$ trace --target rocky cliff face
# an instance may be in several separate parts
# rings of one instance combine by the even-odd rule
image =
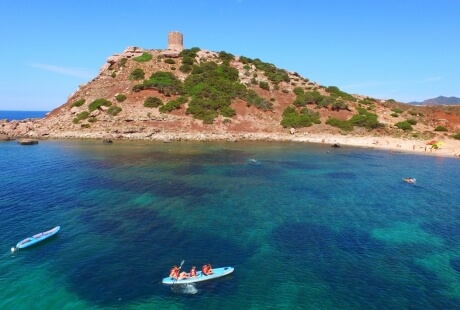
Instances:
[[[234,57],[229,64],[238,71],[239,82],[273,105],[272,109],[264,111],[240,99],[233,100],[231,106],[235,113],[233,117],[217,116],[211,124],[206,124],[187,112],[188,102],[182,104],[180,108],[163,114],[158,107],[146,107],[145,102],[148,97],[157,97],[164,103],[178,98],[180,96],[152,88],[136,91],[132,89],[143,81],[132,78],[133,71],[139,69],[143,71],[146,79],[154,73],[160,71],[173,73],[176,78],[183,82],[190,73],[184,73],[180,69],[182,58],[179,54],[169,55],[167,50],[147,50],[136,47],[129,47],[121,53],[110,56],[102,67],[98,76],[78,88],[68,99],[66,103],[50,112],[45,118],[18,122],[0,122],[0,133],[10,137],[47,138],[143,139],[189,139],[198,140],[221,139],[275,139],[297,133],[319,133],[323,132],[340,133],[340,129],[324,124],[329,117],[346,120],[355,114],[363,96],[353,95],[355,99],[346,101],[347,109],[335,109],[320,107],[309,107],[320,114],[321,123],[305,128],[283,128],[280,123],[283,117],[283,112],[287,106],[291,106],[296,98],[295,89],[300,87],[306,91],[316,91],[324,95],[328,95],[325,88],[300,76],[294,72],[284,72],[289,79],[274,83],[265,73],[252,64],[243,63],[239,57]],[[373,112],[379,116],[379,121],[386,124],[386,128],[370,134],[386,135],[395,134],[398,130],[391,126],[396,122],[411,117],[408,113],[390,116],[394,107],[401,107],[405,110],[415,109],[422,110],[423,107],[410,108],[400,103],[375,100],[373,106]],[[421,132],[429,131],[441,123],[454,131],[459,129],[460,113],[443,113],[440,118],[439,110],[420,114],[417,130]],[[197,64],[208,62],[222,63],[219,53],[199,50],[193,60]],[[106,99],[112,106],[101,105],[92,110],[91,103],[99,99]],[[368,131],[357,128],[351,134],[368,134]],[[135,61],[144,55],[150,55],[147,61]],[[112,107],[117,107],[118,113],[113,113]],[[85,101],[80,105],[75,103]],[[269,87],[262,87],[264,83]]]

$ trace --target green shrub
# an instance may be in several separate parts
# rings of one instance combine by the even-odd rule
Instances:
[[[250,105],[255,106],[255,107],[264,111],[272,110],[273,106],[272,102],[270,102],[259,96],[255,91],[252,90],[248,90],[243,93],[243,95],[239,96],[240,98],[245,100],[249,106]]]
[[[174,60],[170,58],[166,58],[164,61],[165,63],[170,64],[175,64],[176,63],[175,60]]]
[[[77,114],[75,118],[73,119],[73,123],[76,124],[80,122],[80,121],[85,119],[89,117],[90,113],[88,111],[84,111],[82,112]]]
[[[416,125],[417,124],[417,120],[413,119],[408,119],[407,122],[412,125]]]
[[[438,126],[433,130],[435,131],[439,131],[446,132],[449,130],[444,126]]]
[[[317,104],[323,100],[324,96],[323,96],[317,91],[299,92],[298,88],[295,88],[299,94],[297,96],[293,103],[294,105],[298,107],[305,106],[308,104]]]
[[[181,81],[177,79],[173,73],[161,71],[157,71],[152,74],[148,80],[144,80],[142,86],[137,86],[137,84],[133,90],[133,91],[137,91],[135,89],[154,89],[161,93],[166,95],[170,95],[183,94],[184,92],[183,86]]]
[[[126,95],[122,94],[117,94],[119,95],[115,95],[117,96],[115,97],[118,102],[122,102],[126,100],[127,96],[126,98]]]
[[[145,62],[150,61],[153,57],[150,53],[144,52],[143,53],[143,54],[137,57],[134,57],[133,60],[139,62]]]
[[[269,91],[270,89],[269,84],[267,82],[261,81],[259,83],[259,87],[265,90]]]
[[[334,111],[347,110],[349,109],[347,104],[342,100],[334,100],[334,101],[331,105],[331,109]]]
[[[88,120],[88,122],[93,123],[97,121],[97,118],[95,117],[89,117]]]
[[[112,115],[110,116],[114,116],[118,114],[122,109],[121,107],[114,105],[108,108],[110,109],[107,110],[107,114]]]
[[[281,124],[284,128],[290,127],[294,128],[307,127],[311,126],[313,123],[320,124],[319,113],[318,113],[304,107],[300,112],[297,112],[296,108],[292,106],[287,106],[283,112],[283,116]]]
[[[411,130],[413,129],[411,124],[406,121],[401,121],[403,122],[399,122],[394,125],[397,127],[405,131],[407,130]]]
[[[395,117],[399,117],[399,114],[397,113],[391,113],[390,116]]]
[[[102,106],[110,107],[112,104],[111,102],[104,98],[100,98],[93,101],[93,102],[89,104],[89,108],[88,108],[90,112],[91,112],[97,109]]]
[[[353,125],[350,121],[337,119],[337,118],[330,117],[326,122],[327,125],[333,126],[345,131],[352,131],[353,129]]]
[[[392,111],[396,113],[400,114],[404,112],[405,111],[399,108],[393,108]]]
[[[376,102],[376,99],[368,97],[365,97],[367,98],[358,101],[358,103],[366,105],[370,105]]]
[[[356,98],[349,94],[340,90],[338,87],[334,86],[330,86],[326,88],[326,90],[333,98],[337,98],[339,97],[344,100],[356,102]]]
[[[128,78],[131,80],[139,80],[144,79],[145,75],[145,73],[142,69],[138,68],[137,68],[133,70]]]
[[[277,84],[282,81],[286,82],[290,82],[289,76],[286,70],[279,69],[277,68],[272,64],[263,62],[259,59],[254,59],[252,62],[257,69],[263,71],[265,75],[273,84]],[[240,60],[241,62],[241,58],[240,56]]]
[[[349,120],[354,126],[363,127],[370,130],[378,128],[383,127],[382,123],[378,122],[378,118],[376,114],[368,112],[366,109],[362,108],[357,108],[359,114],[357,115],[353,115],[351,119]]]
[[[86,123],[85,124],[81,124],[81,128],[90,128],[90,124]]]
[[[192,66],[188,64],[184,64],[180,66],[179,69],[181,72],[186,73],[190,73],[192,70]]]
[[[188,98],[184,96],[182,96],[174,100],[172,100],[168,102],[164,105],[160,106],[159,111],[163,113],[168,112],[170,112],[177,109],[180,109],[182,104],[188,101]]]
[[[76,101],[71,104],[71,107],[78,107],[82,106],[85,102],[85,99],[80,99]]]
[[[227,53],[223,51],[222,51],[220,52],[219,53],[219,58],[224,62],[228,63],[233,60],[234,60],[235,56],[229,53]]]
[[[301,87],[296,87],[293,89],[293,93],[297,96],[301,96],[300,95],[304,94],[304,89]]]
[[[453,135],[453,138],[459,140],[460,140],[460,133],[456,133],[458,134]]]
[[[116,76],[116,71],[113,71],[111,75],[112,78],[115,78]]]
[[[164,104],[163,103],[160,98],[154,97],[147,97],[145,101],[144,102],[144,106],[146,107],[150,107],[150,108],[154,107],[158,107]]]

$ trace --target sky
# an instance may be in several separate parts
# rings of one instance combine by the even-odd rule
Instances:
[[[198,47],[203,50],[221,51],[274,64],[278,68],[297,72],[303,77],[324,86],[335,86],[348,93],[363,95],[379,99],[392,99],[402,102],[421,101],[439,96],[460,96],[460,0],[454,0],[205,0],[138,0],[134,1],[106,0],[1,0],[0,5],[0,110],[49,111],[64,104],[73,92],[96,76],[108,57],[121,52],[128,46],[136,46],[148,49],[166,49],[168,32],[177,30],[184,35],[184,48]]]

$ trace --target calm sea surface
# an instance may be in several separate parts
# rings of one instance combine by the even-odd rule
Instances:
[[[316,144],[246,142],[228,143],[172,142],[117,142],[105,145],[100,141],[68,141],[50,140],[31,146],[22,146],[13,141],[0,143],[0,309],[352,309],[460,309],[460,161],[452,158],[437,158],[344,147],[336,149]],[[185,270],[210,262],[214,267],[233,266],[236,270],[231,276],[190,287],[177,286],[174,290],[160,283],[172,266],[183,261]],[[59,234],[38,245],[11,253],[9,249],[24,237],[61,225]],[[407,176],[417,178],[416,185],[406,184],[401,179]]]
[[[7,119],[8,121],[17,120],[22,120],[30,118],[42,118],[50,111],[10,111],[0,110],[0,120]]]

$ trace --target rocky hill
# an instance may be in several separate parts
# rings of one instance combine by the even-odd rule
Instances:
[[[410,102],[410,104],[421,105],[433,106],[436,105],[460,105],[460,98],[451,96],[453,97],[438,96],[438,97],[430,99],[425,100],[421,102]]]
[[[252,59],[223,52],[212,52],[197,48],[181,50],[148,50],[136,47],[128,47],[121,53],[110,56],[96,77],[76,90],[63,105],[50,112],[44,119],[16,122],[1,122],[0,133],[9,137],[48,138],[144,139],[189,139],[198,140],[221,139],[233,140],[242,139],[288,139],[290,135],[327,133],[337,134],[406,137],[428,139],[440,134],[449,135],[460,132],[460,107],[422,107],[346,93],[334,86],[325,87],[311,81],[295,72],[289,72],[257,59]]]

